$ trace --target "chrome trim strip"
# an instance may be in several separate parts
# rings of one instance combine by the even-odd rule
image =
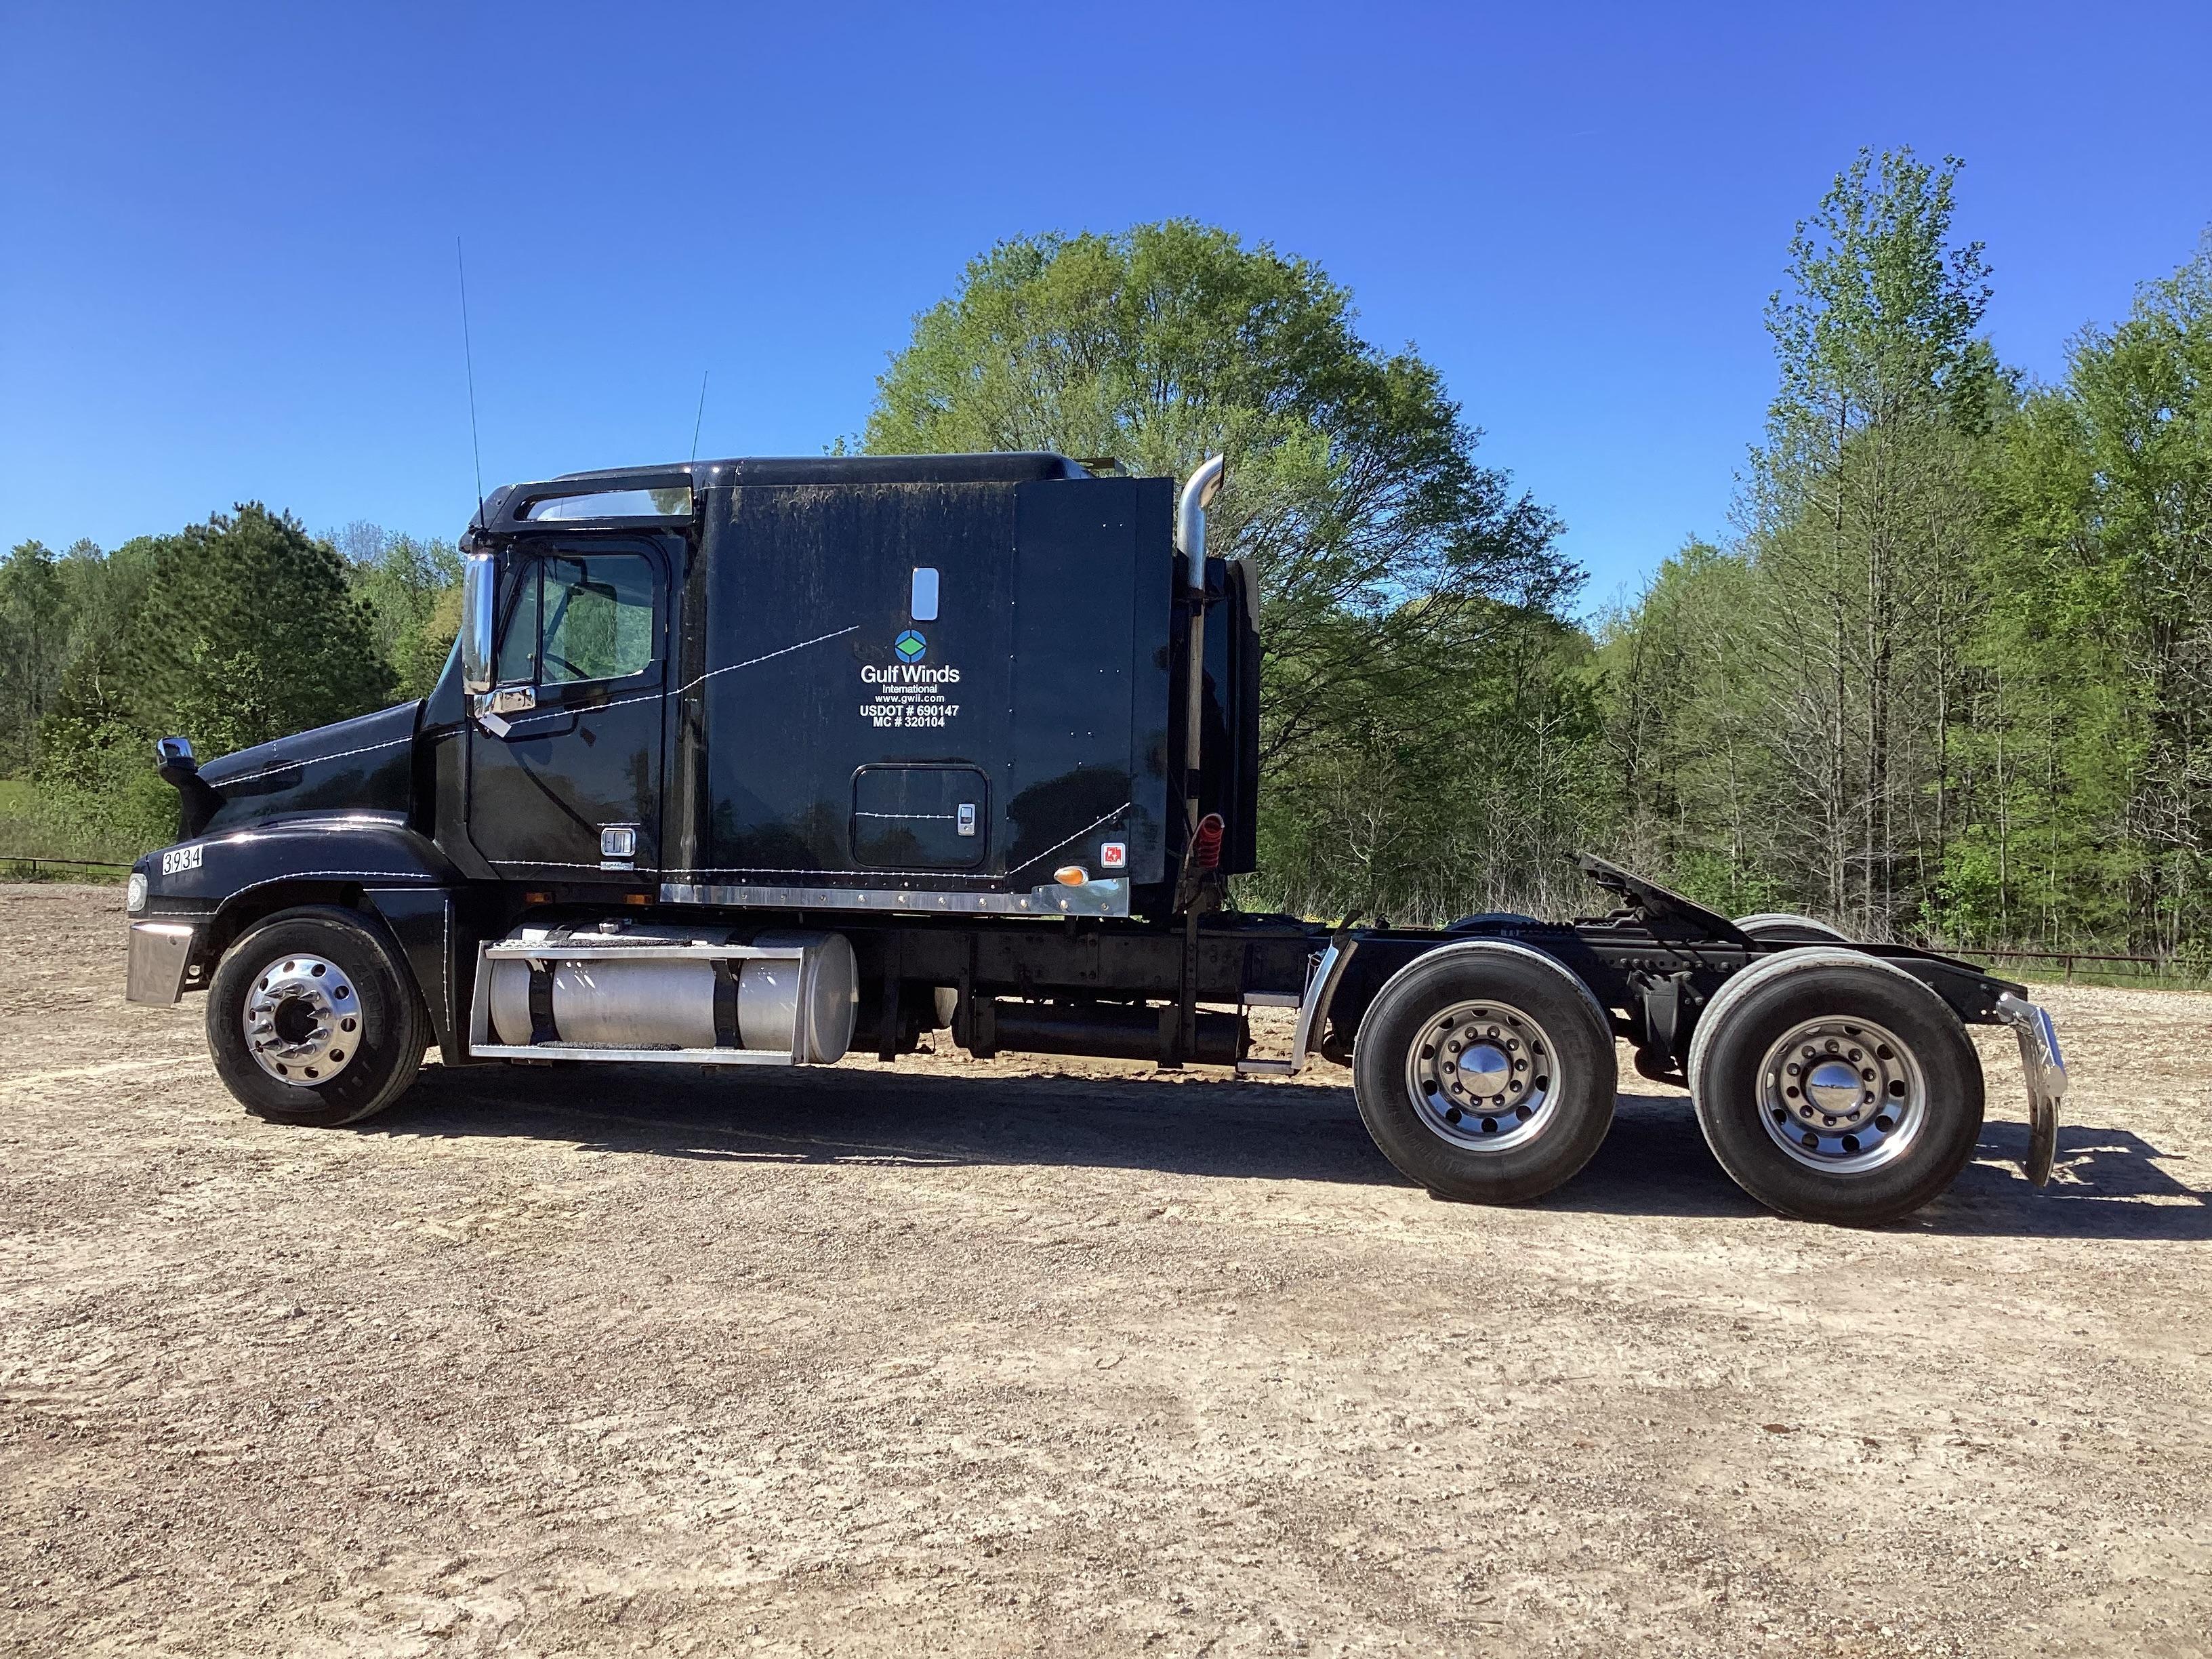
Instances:
[[[1996,1010],[2000,1019],[2013,1029],[2020,1047],[2030,1108],[2030,1146],[2022,1167],[2031,1183],[2039,1188],[2047,1183],[2054,1164],[2058,1111],[2067,1091],[2069,1081],[2054,1024],[2045,1009],[2009,992],[1999,997]]]
[[[587,943],[574,938],[560,941],[535,941],[506,939],[483,945],[483,955],[493,960],[607,960],[611,961],[760,959],[802,960],[805,952],[799,946],[762,947],[746,945],[635,945],[625,946]]]
[[[796,1064],[790,1052],[727,1048],[650,1049],[605,1048],[558,1046],[483,1044],[471,1042],[470,1052],[473,1057],[515,1059],[564,1060],[638,1063],[674,1062],[702,1065],[746,1065],[792,1066]]]
[[[792,909],[864,909],[884,913],[1030,915],[1050,919],[1069,916],[1127,917],[1130,913],[1129,884],[1126,878],[1103,878],[1072,887],[1051,884],[1033,888],[1028,892],[954,892],[908,890],[662,883],[659,897],[663,903]]]

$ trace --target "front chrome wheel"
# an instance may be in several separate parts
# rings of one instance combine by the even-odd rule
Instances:
[[[1425,1022],[1408,1050],[1406,1071],[1408,1096],[1422,1124],[1432,1133],[1459,1147],[1499,1152],[1535,1139],[1548,1127],[1551,1107],[1556,1097],[1557,1049],[1541,1024],[1524,1011],[1501,1000],[1456,1002]]]
[[[263,1072],[280,1081],[301,1087],[328,1083],[345,1069],[367,1038],[359,995],[347,975],[337,964],[319,956],[298,952],[270,959],[255,977],[241,1007],[241,1024],[246,1048]]]

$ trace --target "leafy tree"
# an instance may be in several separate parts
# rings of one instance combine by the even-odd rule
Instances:
[[[2009,428],[1992,480],[1993,534],[1984,577],[1994,599],[1984,659],[1992,686],[1978,750],[1990,779],[1984,904],[2045,939],[2108,937],[2171,951],[2212,931],[2212,233],[2172,278],[2146,287],[2125,321],[2075,340],[2063,386],[2039,391]]]
[[[421,641],[445,594],[457,591],[463,574],[460,556],[453,544],[390,532],[374,524],[356,520],[327,538],[346,560],[349,579],[369,615],[376,648],[415,696],[409,667],[428,647]],[[451,634],[435,651],[441,666]]]
[[[1948,747],[1978,595],[1972,577],[1981,509],[1975,474],[1982,439],[2010,400],[2009,386],[1977,331],[1990,291],[1980,245],[1951,241],[1958,161],[1931,168],[1904,149],[1876,157],[1863,150],[1791,242],[1788,287],[1768,307],[1781,380],[1746,502],[1756,582],[1745,620],[1765,701],[1782,856],[1812,878],[1795,884],[1803,901],[1858,931],[1881,936],[1911,914],[1954,829]]]
[[[1632,867],[1667,872],[1691,896],[1733,915],[1776,908],[1785,894],[1773,872],[1780,862],[1775,829],[1778,792],[1756,642],[1743,623],[1757,605],[1759,576],[1748,556],[1693,539],[1662,564],[1632,606],[1607,618],[1601,629],[1598,661],[1604,672],[1606,744],[1611,773],[1607,806],[1620,858]]]
[[[33,539],[17,544],[0,565],[0,773],[26,769],[35,758],[37,726],[54,698],[66,660],[71,620],[69,591],[50,550]]]
[[[418,625],[399,641],[392,659],[398,695],[410,699],[427,696],[443,673],[459,634],[462,615],[462,591],[458,582],[438,592]]]
[[[310,538],[295,520],[252,502],[156,544],[146,587],[118,643],[116,672],[94,663],[70,674],[46,746],[56,766],[65,769],[89,749],[168,732],[186,735],[205,751],[222,752],[372,709],[391,694],[391,672],[375,649],[369,618],[349,588],[343,563],[329,544]]]

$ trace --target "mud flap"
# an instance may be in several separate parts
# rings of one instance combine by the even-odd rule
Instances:
[[[2022,1167],[2030,1182],[2039,1188],[2047,1185],[2055,1161],[2058,1111],[2066,1092],[2068,1079],[2053,1022],[2042,1008],[2008,992],[1998,1000],[1997,1013],[2014,1030],[2020,1047],[2029,1101],[2030,1143]]]

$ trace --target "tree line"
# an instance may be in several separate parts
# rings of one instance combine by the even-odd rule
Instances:
[[[858,447],[876,453],[1043,448],[1179,477],[1214,448],[1231,460],[1209,542],[1257,574],[1264,657],[1262,870],[1239,884],[1244,904],[1427,922],[1485,909],[1560,910],[1587,902],[1571,854],[1602,851],[1728,911],[1803,909],[1860,934],[1951,943],[2205,952],[2212,930],[2212,240],[2115,321],[2076,335],[2056,384],[2033,384],[2002,361],[1982,327],[1994,282],[1982,246],[1954,235],[1960,164],[1898,152],[1857,156],[1790,240],[1768,314],[1777,386],[1725,539],[1683,544],[1632,599],[1589,617],[1557,515],[1479,458],[1480,434],[1417,351],[1382,351],[1360,337],[1351,295],[1312,263],[1188,221],[1006,241],[979,257],[889,362]],[[252,504],[173,536],[54,554],[27,543],[0,566],[0,767],[26,781],[41,833],[147,845],[167,838],[174,808],[144,763],[148,738],[173,730],[219,750],[422,691],[441,667],[459,614],[453,550],[358,526],[323,538]]]
[[[151,771],[151,742],[156,735],[186,734],[203,755],[222,753],[426,693],[441,669],[459,625],[460,559],[452,544],[392,534],[363,522],[315,538],[291,516],[251,502],[168,536],[136,538],[108,551],[82,539],[57,554],[35,540],[16,545],[0,566],[0,776],[14,779],[0,802],[0,854],[125,860],[175,836],[177,799]]]

